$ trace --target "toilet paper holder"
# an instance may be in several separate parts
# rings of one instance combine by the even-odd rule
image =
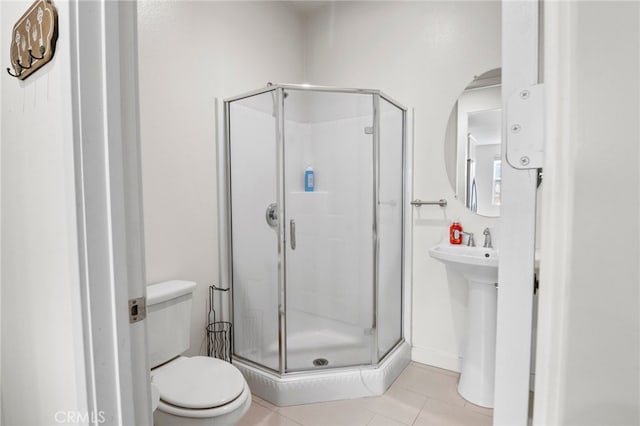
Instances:
[[[216,319],[215,302],[215,296],[216,292],[229,292],[228,288],[221,288],[214,285],[209,286],[209,307],[207,331],[207,356],[214,357],[232,363],[232,358],[233,340],[232,323],[227,321],[220,321]]]

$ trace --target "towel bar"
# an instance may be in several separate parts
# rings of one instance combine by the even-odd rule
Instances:
[[[414,199],[410,204],[415,206],[430,205],[438,205],[441,207],[446,207],[447,205],[447,200],[445,199],[441,199],[437,201],[423,201],[419,199]]]

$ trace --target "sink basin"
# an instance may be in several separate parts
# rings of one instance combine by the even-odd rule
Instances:
[[[451,245],[446,243],[435,246],[429,250],[430,256],[446,264],[461,273],[467,280],[476,282],[492,284],[498,282],[498,254],[496,250],[491,248],[473,247],[458,245]]]
[[[433,247],[428,251],[431,257],[438,260],[452,269],[461,273],[468,280],[467,331],[464,355],[462,359],[460,379],[458,385],[458,392],[462,397],[476,405],[492,408],[494,392],[495,354],[497,303],[497,290],[495,284],[498,280],[498,253],[495,249],[454,245],[444,243]]]

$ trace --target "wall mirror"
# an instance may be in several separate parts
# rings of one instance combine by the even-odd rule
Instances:
[[[497,68],[489,71],[475,77],[459,97],[454,105],[448,121],[445,137],[445,161],[448,177],[457,198],[471,211],[481,216],[496,217],[500,215],[501,193],[501,119],[502,112],[501,95],[501,69]]]

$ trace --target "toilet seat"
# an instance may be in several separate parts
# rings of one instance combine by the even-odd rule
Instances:
[[[227,405],[239,397],[245,388],[246,383],[240,372],[230,364],[218,359],[200,356],[189,358],[181,357],[156,370],[153,381],[160,391],[160,399],[170,405],[181,408],[199,410],[214,408]]]
[[[180,357],[152,371],[153,381],[160,393],[160,400],[158,406],[159,411],[175,416],[186,418],[214,418],[234,412],[251,400],[251,392],[242,374],[230,364],[215,358],[197,356],[192,358]]]
[[[159,401],[158,410],[165,413],[185,418],[215,418],[236,411],[251,398],[251,393],[248,386],[245,386],[245,388],[241,394],[233,401],[223,406],[207,409],[190,409],[174,406],[161,400]]]

